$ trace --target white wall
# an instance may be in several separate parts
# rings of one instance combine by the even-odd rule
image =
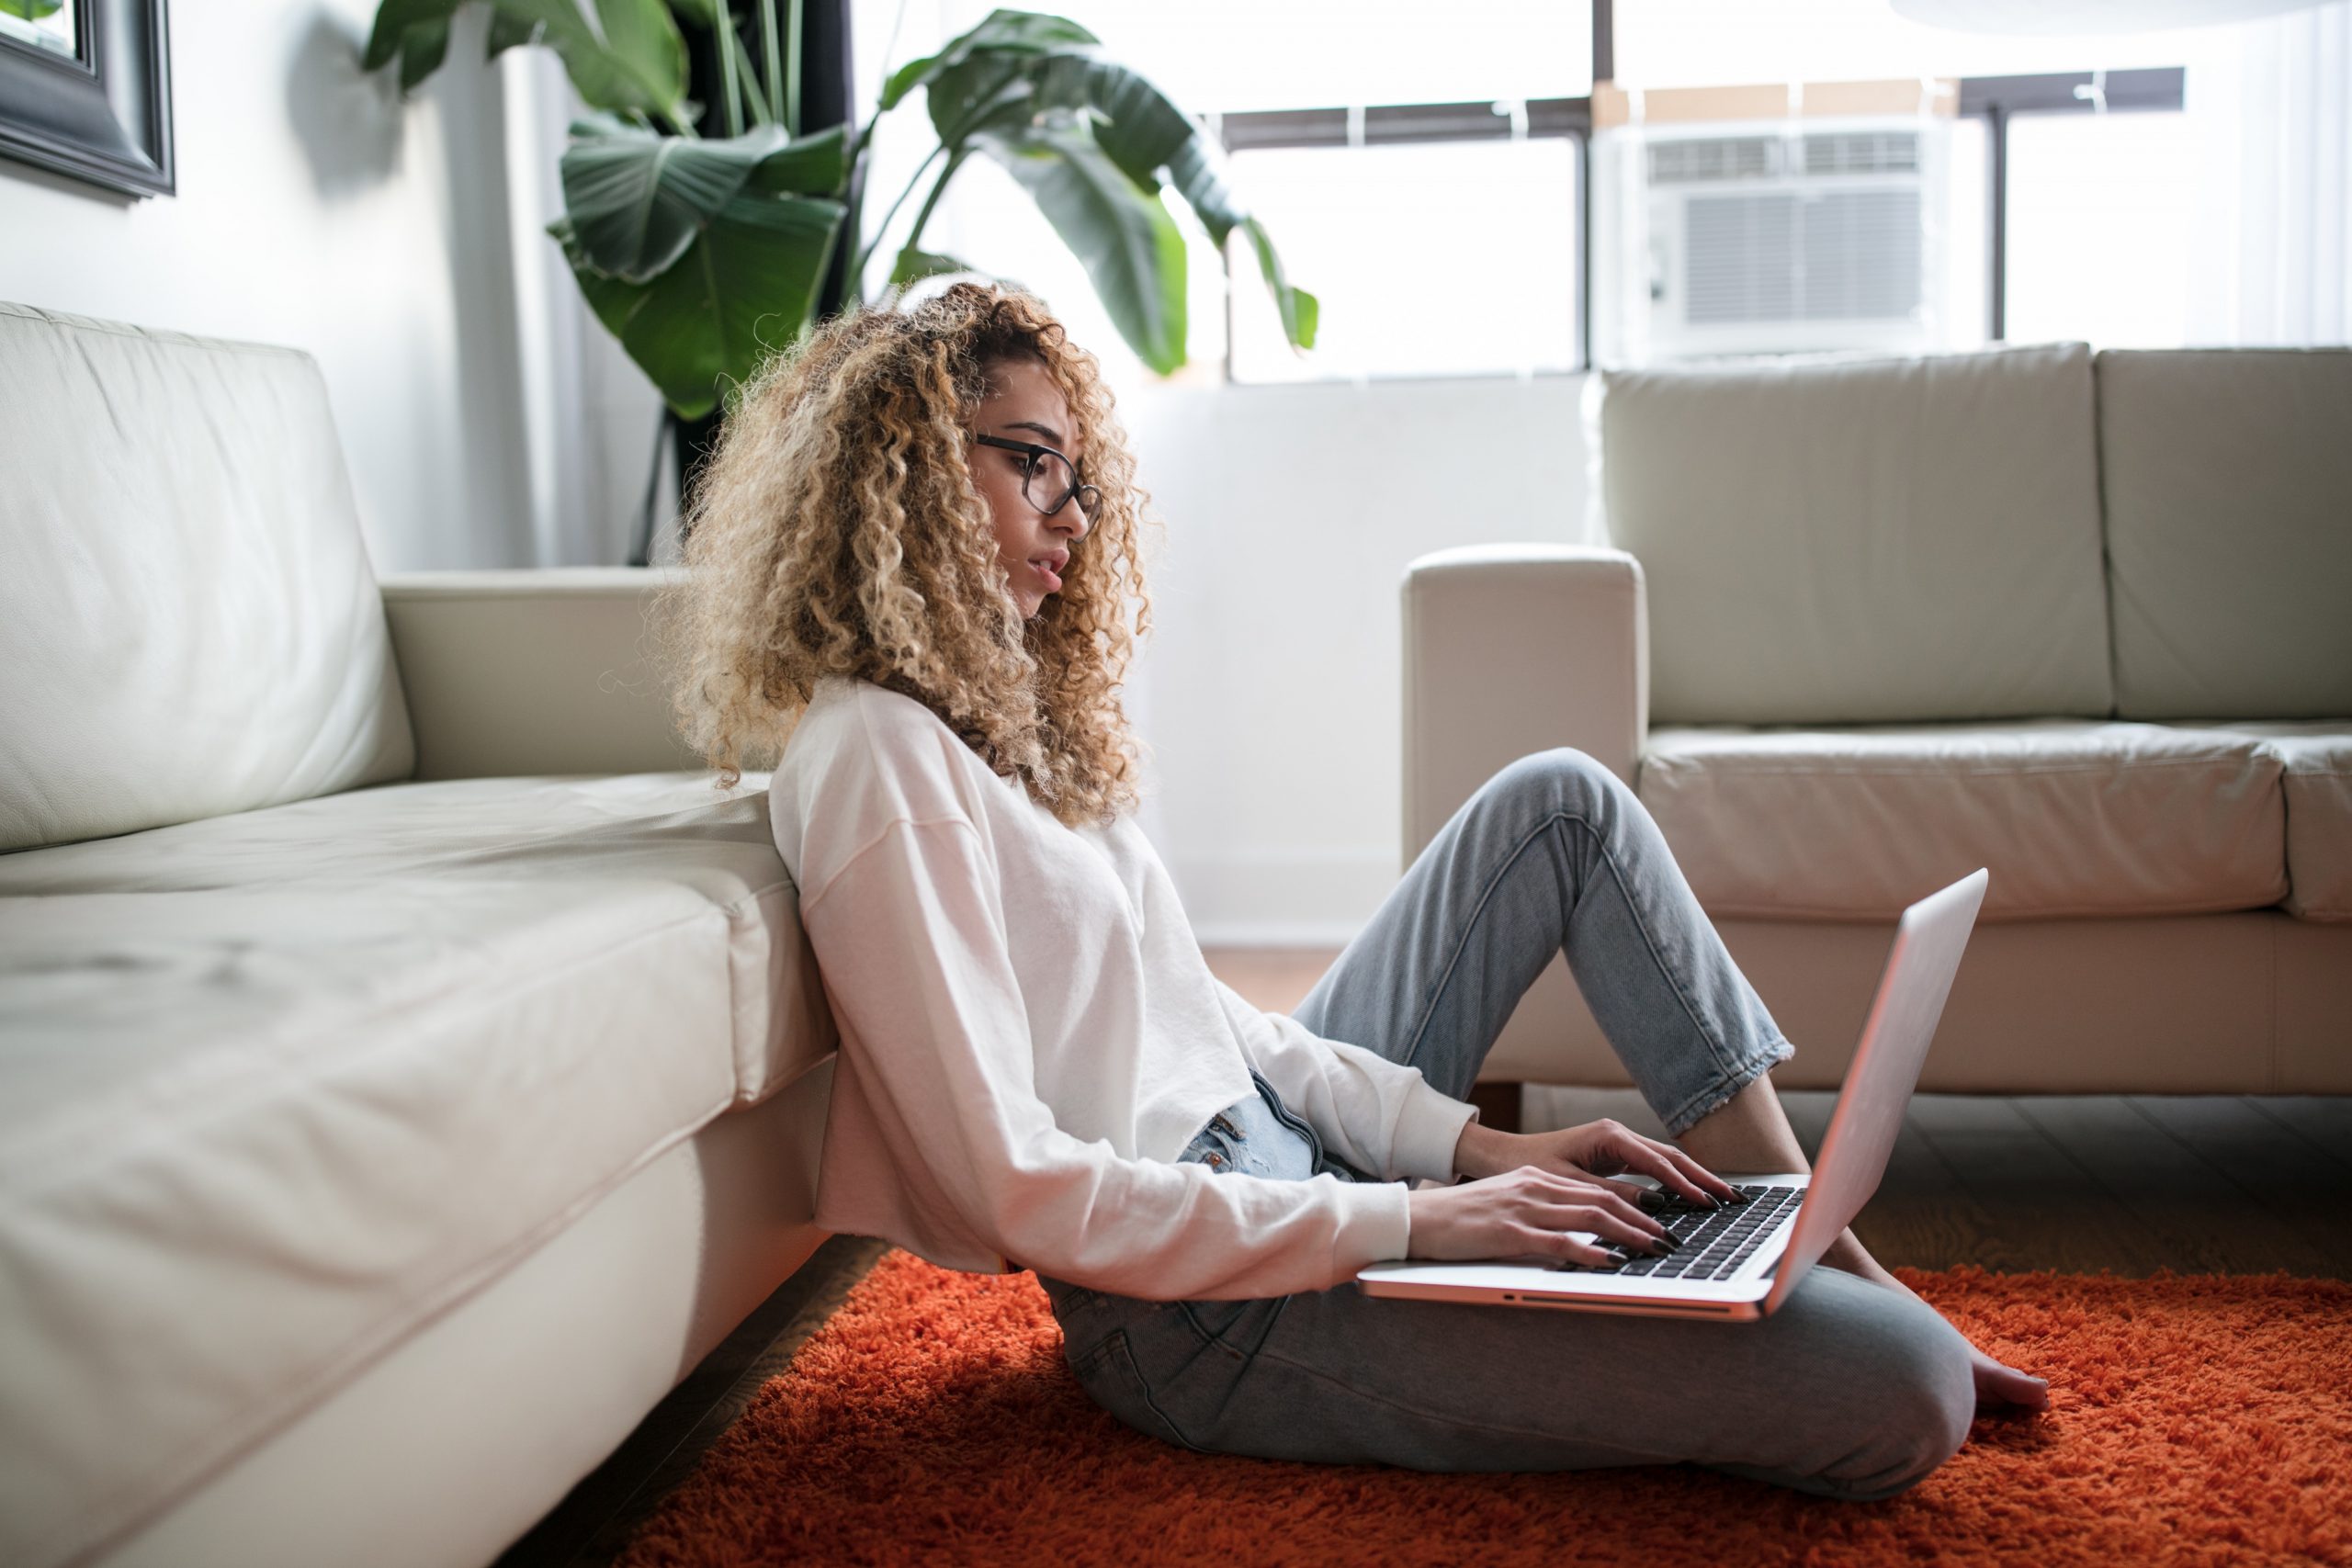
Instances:
[[[0,159],[0,299],[154,327],[300,346],[319,360],[349,464],[364,529],[377,570],[518,564],[533,558],[508,230],[500,73],[479,65],[484,11],[473,6],[458,20],[449,63],[402,107],[390,72],[362,77],[356,65],[373,0],[241,0],[240,5],[174,6],[170,44],[177,194],[136,199]]]
[[[1557,376],[1229,388],[1122,386],[1120,411],[1167,536],[1153,578],[1155,627],[1137,663],[1133,715],[1148,749],[1153,794],[1144,817],[1204,943],[1344,944],[1395,886],[1401,872],[1401,578],[1419,555],[1464,543],[1581,539],[1585,453],[1578,411],[1582,377]]]

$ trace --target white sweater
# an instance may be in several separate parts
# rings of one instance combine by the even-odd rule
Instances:
[[[821,680],[770,782],[770,817],[841,1036],[814,1217],[828,1231],[882,1237],[944,1267],[991,1273],[1026,1268],[1083,1286],[1145,1299],[1233,1299],[1320,1290],[1349,1280],[1363,1264],[1408,1256],[1409,1179],[1451,1179],[1453,1147],[1476,1110],[1430,1088],[1419,1071],[1255,1008],[1211,975],[1164,866],[1132,817],[1073,830],[988,766],[925,705],[867,681]],[[1380,1181],[1275,1180],[1174,1160],[1212,1115],[1253,1093],[1252,1065],[1338,1156]]]

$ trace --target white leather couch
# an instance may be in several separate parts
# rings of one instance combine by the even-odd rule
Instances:
[[[1836,357],[1596,374],[1586,412],[1606,547],[1497,545],[1425,556],[1404,578],[1404,855],[1408,863],[1485,777],[1526,751],[1576,746],[1631,783],[1661,826],[1702,905],[1799,1052],[1774,1077],[1783,1087],[1834,1088],[1841,1081],[1903,905],[1982,865],[1991,884],[1920,1084],[1937,1091],[2352,1093],[2352,350],[2092,352],[2071,344],[1913,359]],[[1558,958],[1510,1021],[1482,1078],[1620,1088],[1628,1081]]]
[[[535,1522],[824,1238],[808,1222],[834,1040],[755,776],[723,798],[675,744],[639,652],[649,573],[620,570],[373,577],[322,378],[308,355],[0,305],[0,1561],[11,1564],[481,1564]]]

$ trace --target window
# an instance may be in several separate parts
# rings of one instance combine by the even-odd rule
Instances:
[[[2197,341],[2195,260],[2229,169],[2217,143],[2257,145],[2267,106],[2229,97],[2256,24],[2072,37],[1962,33],[1907,22],[1880,0],[1464,0],[1442,9],[1395,0],[1075,0],[1061,8],[1204,119],[1227,147],[1236,188],[1270,228],[1292,278],[1323,301],[1317,350],[1303,358],[1285,344],[1245,241],[1222,258],[1173,201],[1190,241],[1192,376],[1249,383],[1573,370],[1587,365],[1819,349],[1923,352],[2056,337],[2151,347]],[[1075,263],[1002,174],[976,162],[959,178],[926,242],[1037,288],[1116,372],[1138,374]],[[978,0],[941,0],[941,38],[979,19]],[[858,37],[862,72],[879,81],[883,34]],[[2226,107],[2199,120],[2196,81]]]
[[[1222,258],[1175,197],[1169,202],[1190,243],[1190,356],[1202,372],[1248,382],[1570,370],[1582,365],[1583,106],[1592,87],[1593,7],[1575,0],[1461,0],[1436,13],[1422,0],[1193,0],[1181,6],[1131,0],[1072,0],[1049,8],[1093,30],[1112,56],[1145,73],[1221,136],[1237,190],[1270,229],[1291,280],[1319,297],[1318,348],[1302,358],[1283,340],[1254,255],[1238,235]],[[1075,262],[1002,172],[978,159],[962,170],[925,231],[924,243],[1035,288],[1118,376],[1138,373]],[[876,0],[856,6],[858,74],[868,83],[980,19],[990,6],[949,0],[938,7],[935,38],[893,40],[896,4]],[[885,205],[912,174],[928,128],[883,123],[871,182]]]
[[[1566,136],[1477,141],[1404,141],[1382,145],[1262,148],[1233,153],[1234,179],[1272,231],[1289,273],[1320,298],[1322,325],[1311,361],[1290,350],[1252,259],[1238,251],[1233,262],[1231,377],[1236,382],[1574,370],[1579,367],[1579,147]]]

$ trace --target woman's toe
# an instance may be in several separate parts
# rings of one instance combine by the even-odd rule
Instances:
[[[1979,1405],[2006,1404],[2038,1410],[2048,1407],[2048,1381],[2023,1372],[1996,1360],[1978,1348],[1973,1351],[1975,1390]]]

